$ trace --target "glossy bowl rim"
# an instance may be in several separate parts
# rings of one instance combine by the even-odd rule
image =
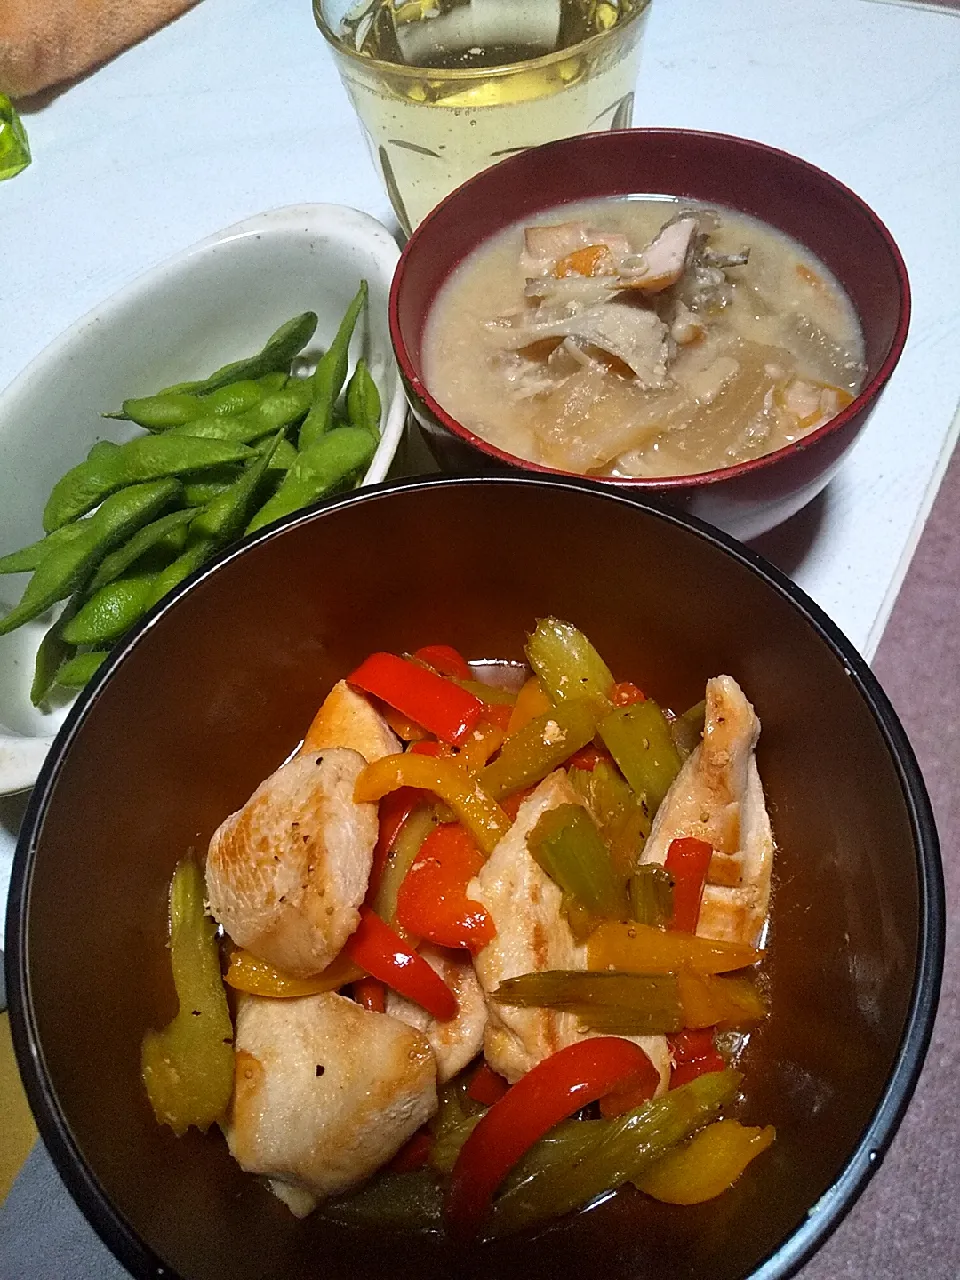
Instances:
[[[603,147],[606,139],[630,136],[642,140],[648,136],[677,139],[679,145],[691,138],[772,155],[789,162],[801,173],[812,174],[835,188],[838,194],[857,207],[878,232],[893,263],[899,284],[899,319],[891,345],[876,374],[843,410],[811,433],[772,452],[727,467],[681,476],[589,476],[605,486],[621,487],[631,492],[655,493],[676,490],[696,490],[766,470],[784,458],[800,454],[872,408],[900,360],[906,342],[912,309],[910,283],[905,261],[889,229],[869,205],[849,187],[823,169],[783,149],[732,134],[690,129],[662,128],[633,128],[578,135],[550,142],[509,157],[490,168],[520,168],[530,154],[583,146]],[[405,244],[393,278],[388,305],[390,333],[400,374],[410,398],[420,400],[442,429],[491,458],[516,469],[534,472],[544,476],[575,477],[579,474],[524,459],[486,441],[459,422],[434,399],[416,370],[402,332],[399,314],[400,296],[409,267],[411,254],[430,233],[431,224],[454,199],[470,193],[472,186],[489,173],[488,168],[455,188],[417,226]]]
[[[339,510],[422,489],[507,485],[560,491],[570,489],[639,510],[660,521],[685,529],[757,576],[779,597],[798,610],[853,683],[871,714],[898,775],[913,837],[918,893],[918,936],[913,983],[897,1054],[873,1114],[836,1179],[793,1232],[743,1280],[785,1280],[801,1267],[836,1229],[876,1171],[897,1130],[917,1084],[931,1038],[937,1009],[945,952],[945,890],[939,843],[932,807],[916,757],[895,710],[868,665],[843,633],[805,592],[765,558],[704,521],[582,478],[508,476],[435,476],[377,484],[319,504],[244,539],[195,572],[151,610],[123,642],[114,649],[74,704],[44,763],[25,814],[13,862],[7,908],[5,969],[13,1043],[24,1086],[44,1144],[74,1200],[105,1244],[132,1274],[147,1280],[192,1280],[168,1267],[114,1205],[81,1154],[58,1103],[56,1088],[45,1066],[28,973],[29,930],[27,920],[37,848],[47,806],[73,741],[95,709],[111,673],[178,602],[224,565],[298,526],[336,515]]]

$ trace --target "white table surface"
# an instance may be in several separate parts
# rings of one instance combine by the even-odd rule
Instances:
[[[634,124],[708,129],[746,136],[781,147],[825,168],[861,195],[888,225],[907,262],[913,293],[913,321],[903,358],[856,448],[819,501],[759,544],[831,615],[868,659],[873,654],[956,437],[960,396],[960,293],[956,285],[955,243],[960,202],[960,21],[955,12],[859,0],[654,0],[638,83]],[[315,28],[309,0],[202,0],[196,8],[88,78],[24,110],[34,163],[16,179],[0,185],[0,387],[4,386],[66,326],[147,268],[221,227],[268,208],[311,200],[349,204],[396,226],[323,40]],[[0,905],[5,901],[20,798],[0,799]]]

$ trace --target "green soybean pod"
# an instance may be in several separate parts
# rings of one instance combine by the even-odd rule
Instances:
[[[260,458],[250,465],[238,481],[195,514],[192,531],[198,536],[211,538],[220,546],[241,535],[255,508],[258,491],[266,473],[273,455],[282,438],[278,433],[270,447],[264,450]]]
[[[41,560],[17,605],[0,622],[0,635],[8,633],[40,614],[78,588],[106,555],[143,525],[150,522],[179,495],[180,485],[174,480],[159,480],[152,483],[133,486],[106,499],[94,515],[82,523],[81,532]]]
[[[89,651],[77,655],[63,664],[57,674],[57,683],[67,688],[80,689],[86,685],[109,654],[105,651]]]
[[[65,474],[55,485],[44,510],[43,523],[45,530],[51,532],[83,515],[107,497],[126,486],[199,471],[248,458],[251,452],[241,443],[166,434],[141,437],[120,446],[110,455],[81,463]]]
[[[82,523],[72,525],[68,525],[45,537],[5,556],[0,559],[0,575],[24,572],[31,572],[37,569],[43,559],[58,548],[66,545],[85,532]]]
[[[63,628],[63,639],[73,645],[99,645],[114,641],[124,634],[149,608],[157,574],[154,572],[131,574],[108,583],[93,594]]]
[[[79,592],[70,599],[58,618],[47,630],[38,647],[35,659],[33,680],[31,685],[30,696],[32,705],[39,707],[45,702],[53,688],[58,682],[58,673],[61,667],[75,655],[75,647],[63,639],[62,629],[75,613],[80,603]]]
[[[361,428],[346,427],[333,430],[323,437],[310,449],[301,451],[277,491],[261,508],[247,526],[248,534],[344,486],[367,467],[375,451],[375,443],[369,431]]]
[[[285,386],[290,375],[284,371],[277,371],[273,373],[267,374],[256,380],[258,384],[262,389],[263,395],[268,395],[280,390]]]
[[[166,393],[145,397],[131,398],[123,401],[121,412],[116,414],[104,414],[103,417],[127,419],[151,431],[162,431],[189,421],[204,412],[203,404],[196,396],[186,393]]]
[[[292,379],[285,388],[266,397],[255,407],[236,417],[204,417],[174,429],[171,433],[179,437],[192,437],[233,441],[245,444],[252,444],[281,428],[292,426],[304,416],[310,406],[312,387],[308,379]]]
[[[187,509],[171,512],[157,520],[139,529],[127,543],[103,559],[90,582],[88,590],[93,591],[119,577],[144,554],[163,540],[173,531],[189,524],[196,515],[195,510]]]
[[[346,401],[348,420],[351,426],[369,430],[378,442],[380,437],[381,401],[378,389],[365,360],[361,357],[347,386]]]
[[[313,375],[313,397],[310,409],[300,431],[299,445],[301,449],[309,448],[331,429],[334,409],[347,375],[350,342],[360,314],[366,302],[368,290],[367,283],[364,279],[347,310],[331,345],[321,358]]]
[[[175,390],[186,390],[195,395],[206,395],[230,383],[243,379],[255,379],[276,372],[288,373],[293,358],[303,349],[313,336],[317,323],[317,313],[307,311],[286,322],[272,334],[260,352],[255,355],[226,365],[216,371],[207,378],[198,382],[178,384],[176,388],[167,388],[165,394]]]

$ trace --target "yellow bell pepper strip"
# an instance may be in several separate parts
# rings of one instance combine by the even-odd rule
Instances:
[[[595,703],[598,711],[608,711],[611,705],[609,695],[614,682],[612,673],[587,637],[573,625],[555,618],[540,619],[525,646],[526,657],[555,706],[565,701],[586,698]]]
[[[717,1026],[724,1028],[742,1028],[762,1020],[768,1011],[753,982],[749,978],[720,977],[702,973],[684,966],[677,976],[677,980],[685,1028],[699,1029]]]
[[[345,945],[344,953],[371,976],[378,979],[406,998],[418,1004],[439,1021],[447,1021],[456,1015],[458,1006],[456,997],[436,971],[408,944],[367,906],[360,908],[360,923]]]
[[[506,732],[509,737],[521,729],[530,721],[549,711],[552,705],[537,676],[531,676],[520,689],[512,710]]]
[[[658,705],[652,700],[648,700],[617,708],[601,720],[598,729],[600,737],[634,791],[645,799],[652,818],[680,769],[681,761],[667,721]]]
[[[575,1122],[559,1127],[534,1146],[507,1179],[491,1213],[488,1231],[497,1237],[555,1218],[639,1178],[654,1162],[709,1121],[736,1098],[742,1077],[735,1069],[702,1076],[683,1087],[654,1099],[620,1118]]]
[[[509,829],[511,821],[486,789],[482,779],[471,778],[454,760],[428,756],[417,753],[405,753],[385,757],[368,765],[360,774],[355,785],[354,798],[357,803],[377,802],[385,795],[403,786],[418,787],[431,792],[444,801],[467,828],[485,854],[489,855]]]
[[[365,972],[341,952],[324,970],[312,977],[301,979],[291,977],[278,970],[271,964],[242,949],[237,949],[232,953],[225,980],[227,985],[236,990],[263,997],[282,998],[294,998],[334,991],[363,977]]]
[[[481,772],[480,780],[485,791],[496,799],[539,782],[593,738],[598,727],[594,705],[585,699],[565,703],[530,721],[521,729],[504,739],[499,756]]]
[[[380,652],[369,655],[347,678],[348,683],[383,700],[406,717],[422,726],[441,740],[457,746],[467,738],[481,716],[483,703],[473,694],[422,665],[389,653]]]
[[[635,1179],[635,1185],[648,1195],[662,1202],[680,1205],[699,1204],[720,1195],[735,1183],[750,1162],[770,1146],[775,1139],[776,1133],[774,1126],[758,1127],[745,1126],[733,1119],[722,1119],[712,1124],[664,1156]]]
[[[512,709],[515,704],[517,694],[507,689],[484,683],[475,679],[456,679],[455,683],[461,688],[471,693],[488,707],[499,706]]]
[[[642,1048],[618,1037],[601,1037],[573,1043],[537,1064],[485,1112],[465,1142],[454,1164],[446,1207],[449,1223],[461,1234],[472,1234],[479,1228],[490,1207],[495,1190],[522,1155],[559,1122],[632,1079],[650,1063]]]
[[[683,965],[706,974],[724,973],[750,966],[761,960],[764,953],[744,944],[711,939],[660,929],[637,923],[603,922],[592,935],[588,944],[588,967],[592,970],[617,969],[648,973],[676,973]]]
[[[673,915],[673,880],[667,871],[655,864],[646,864],[636,868],[628,883],[631,919],[638,923],[653,927],[658,931],[669,923]]]
[[[556,970],[523,974],[502,981],[492,996],[497,1003],[510,1006],[548,1008],[577,1015],[585,1027],[602,1034],[632,1036],[663,1034],[681,1030],[685,1024],[677,976],[670,974],[647,974],[603,971]]]
[[[457,760],[470,775],[479,773],[501,746],[504,738],[504,730],[497,724],[484,718],[479,723],[470,736],[462,745]]]
[[[544,813],[528,837],[528,846],[532,856],[551,879],[568,895],[589,912],[597,916],[621,920],[629,913],[624,881],[615,874],[609,851],[587,810],[578,804],[564,804]]]
[[[215,922],[204,913],[204,877],[197,863],[188,857],[177,864],[170,887],[170,948],[173,979],[179,1005],[177,1016],[161,1031],[147,1030],[141,1046],[141,1074],[158,1122],[169,1125],[177,1136],[182,1136],[191,1125],[203,1131],[225,1115],[233,1090],[234,1076],[233,1028],[222,981]]]

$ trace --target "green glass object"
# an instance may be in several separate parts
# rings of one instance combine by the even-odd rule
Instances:
[[[19,115],[9,98],[0,93],[0,180],[12,178],[29,165],[31,156],[27,134]]]

